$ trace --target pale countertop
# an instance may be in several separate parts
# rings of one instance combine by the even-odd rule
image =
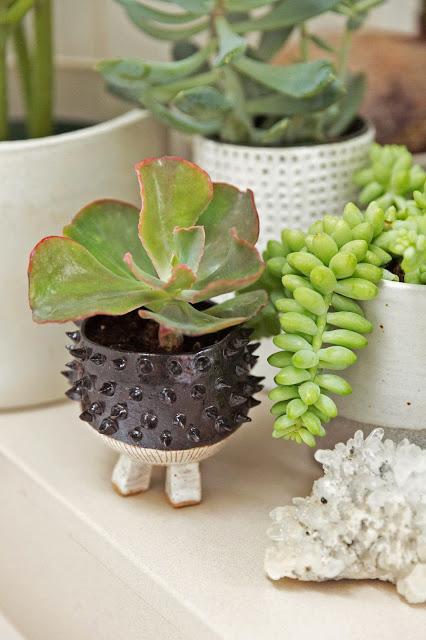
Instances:
[[[243,426],[218,455],[202,463],[204,496],[202,505],[179,510],[172,509],[164,499],[162,469],[155,470],[151,491],[132,498],[121,498],[111,490],[109,479],[116,456],[77,418],[78,408],[72,403],[0,414],[0,458],[2,522],[0,533],[0,607],[29,640],[108,640],[114,638],[157,640],[161,638],[200,640],[215,638],[231,640],[338,640],[419,640],[426,637],[426,607],[405,605],[392,585],[368,581],[315,584],[286,580],[276,584],[266,578],[263,571],[263,555],[267,542],[268,513],[274,506],[289,503],[292,497],[309,493],[312,481],[321,472],[308,448],[271,439],[271,423],[266,402],[252,411],[253,423]],[[101,611],[96,628],[89,625],[116,588],[127,593],[108,619]],[[125,606],[134,600],[144,604],[128,613]],[[72,568],[66,568],[72,553],[76,553]],[[79,587],[64,588],[67,581]],[[64,563],[63,574],[56,564]],[[331,428],[340,429],[337,420]]]

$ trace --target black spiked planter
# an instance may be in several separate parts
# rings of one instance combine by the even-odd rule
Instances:
[[[130,445],[157,450],[183,450],[213,445],[228,437],[244,423],[249,422],[248,411],[256,402],[252,395],[262,387],[249,373],[254,363],[252,354],[257,346],[249,343],[250,330],[238,327],[192,341],[191,350],[178,354],[160,352],[150,353],[143,349],[129,350],[128,346],[111,347],[96,338],[103,323],[120,322],[120,318],[113,319],[97,316],[82,322],[80,330],[68,335],[72,342],[68,349],[75,360],[67,364],[66,376],[72,385],[66,395],[81,402],[80,418],[101,434]],[[149,326],[146,322],[139,325],[149,330]]]

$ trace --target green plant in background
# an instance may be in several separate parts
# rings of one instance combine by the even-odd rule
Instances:
[[[217,295],[236,291],[258,280],[265,267],[255,247],[259,230],[258,219],[251,192],[241,192],[230,185],[212,183],[206,173],[195,165],[178,158],[166,157],[145,161],[136,166],[143,196],[142,212],[132,205],[112,200],[99,201],[86,206],[64,230],[64,237],[48,237],[41,241],[31,253],[29,272],[30,302],[35,322],[66,322],[99,314],[120,315],[142,307],[139,316],[155,320],[159,325],[159,342],[164,349],[171,350],[180,346],[184,335],[198,335],[216,332],[241,323],[257,314],[266,302],[266,293],[261,290],[247,292],[227,301],[201,309],[194,306]]]
[[[420,165],[414,163],[412,156],[405,147],[394,145],[383,146],[373,145],[370,152],[370,165],[355,174],[355,183],[362,188],[359,199],[361,203],[365,204],[373,200],[385,210],[385,224],[383,232],[375,239],[375,244],[388,252],[399,264],[403,272],[405,283],[426,284],[426,173]]]
[[[363,96],[365,82],[362,74],[349,75],[347,65],[352,34],[362,24],[369,10],[384,0],[235,0],[176,0],[177,11],[161,10],[137,0],[117,0],[135,25],[153,38],[173,42],[174,62],[159,63],[127,58],[103,61],[98,67],[110,90],[149,109],[160,120],[184,132],[218,137],[226,142],[260,145],[290,144],[301,141],[322,141],[336,138],[347,130],[356,115]],[[344,16],[345,24],[339,48],[335,50],[312,31],[309,20],[328,11]],[[292,35],[298,36],[300,44],[300,58],[292,64],[275,67],[270,61]],[[311,44],[321,48],[330,59],[310,60]],[[194,36],[204,43],[200,46],[193,40]]]
[[[8,80],[7,57],[9,50],[13,48],[22,86],[22,93],[26,116],[26,128],[29,137],[40,137],[50,135],[53,129],[52,114],[53,92],[52,0],[0,0],[0,140],[7,140],[10,134],[8,112]]]

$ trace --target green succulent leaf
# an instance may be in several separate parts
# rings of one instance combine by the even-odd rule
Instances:
[[[258,289],[251,291],[242,293],[224,302],[212,306],[205,311],[206,314],[225,319],[226,318],[243,317],[247,320],[257,315],[262,308],[267,304],[268,300],[267,293],[263,290]]]
[[[136,168],[140,182],[142,201],[142,208],[139,226],[139,236],[144,247],[161,279],[166,280],[171,276],[171,264],[174,253],[174,237],[173,232],[176,227],[189,227],[195,225],[201,213],[211,200],[213,193],[213,186],[207,174],[194,164],[177,158],[166,157],[157,159],[151,159],[141,162]]]
[[[172,100],[171,105],[180,111],[201,121],[218,120],[218,116],[229,111],[232,106],[227,98],[217,89],[211,86],[204,86],[202,87],[196,87],[179,92],[176,97]]]
[[[258,301],[251,299],[243,299],[240,303],[236,302],[232,305],[233,300],[226,301],[230,304],[215,305],[206,311],[200,311],[186,302],[175,300],[154,305],[154,310],[143,309],[138,312],[142,318],[149,318],[168,328],[188,336],[195,336],[219,331],[240,324],[258,312],[266,300],[266,294],[262,293],[265,297],[261,295],[257,296]],[[236,301],[244,295],[237,296]]]
[[[215,26],[219,42],[219,52],[214,62],[215,66],[219,66],[227,64],[239,57],[243,54],[247,47],[247,42],[233,31],[223,15],[215,18]]]
[[[65,228],[63,232],[65,236],[74,240],[87,249],[101,264],[114,273],[121,276],[129,277],[129,270],[123,259],[126,253],[130,252],[139,270],[151,276],[157,275],[151,261],[143,247],[138,236],[139,209],[133,205],[114,200],[100,200],[92,203],[83,208]]]
[[[271,31],[267,31],[263,33],[260,39],[259,44],[255,51],[255,57],[260,60],[265,62],[270,60],[281,48],[286,42],[294,30],[292,26],[290,27],[284,27]]]
[[[64,322],[84,318],[98,314],[121,315],[152,301],[161,299],[163,294],[156,292],[137,280],[128,272],[128,277],[119,276],[105,267],[84,247],[70,238],[56,237],[49,237],[40,242],[33,251],[30,258],[29,273],[30,286],[29,291],[30,305],[33,310],[33,319],[37,322]]]
[[[190,12],[202,15],[212,10],[215,4],[215,0],[174,0],[170,3],[175,4]],[[171,0],[164,0],[169,3]]]
[[[213,135],[219,131],[223,122],[223,117],[217,117],[211,120],[200,120],[181,112],[175,108],[168,108],[160,103],[153,96],[153,92],[145,92],[143,100],[144,104],[157,118],[165,124],[185,133],[190,134],[199,134],[205,136]]]
[[[224,0],[224,4],[227,11],[247,11],[253,9],[262,7],[273,4],[277,1],[275,0]]]
[[[248,20],[236,26],[239,33],[243,33],[261,30],[261,31],[274,30],[281,27],[288,27],[300,24],[309,19],[335,8],[342,0],[282,0],[265,15],[256,19]]]
[[[342,85],[338,80],[334,80],[322,91],[318,94],[311,97],[299,99],[280,94],[269,94],[248,101],[246,106],[247,110],[250,114],[285,116],[296,116],[302,114],[312,113],[323,110],[335,103],[341,98],[344,90]]]
[[[240,71],[260,83],[274,90],[294,98],[305,98],[315,95],[321,91],[335,79],[333,68],[330,62],[319,60],[311,62],[307,62],[297,63],[283,67],[275,66],[252,60],[245,56],[241,56],[239,59],[234,61],[233,65]]]
[[[172,24],[185,24],[197,18],[200,14],[190,12],[184,13],[176,13],[165,12],[146,5],[136,0],[114,0],[124,8],[128,16],[135,25],[140,28],[143,28],[143,25],[146,20],[153,20],[161,23]]]
[[[175,252],[175,256],[178,263],[179,264],[187,265],[194,273],[198,272],[199,265],[204,252],[205,244],[205,229],[201,226],[194,226],[189,228],[175,227],[173,231]]]
[[[188,40],[193,36],[205,30],[209,24],[208,20],[202,20],[192,25],[183,27],[179,26],[176,26],[172,28],[167,27],[159,27],[156,22],[145,20],[144,21],[140,21],[138,25],[140,29],[152,37],[161,40],[166,40],[174,42],[182,40]]]
[[[328,135],[337,137],[345,132],[358,113],[360,107],[366,91],[366,79],[364,75],[360,73],[351,76],[346,86],[346,94],[342,96],[338,104],[339,110],[338,115],[328,129]]]

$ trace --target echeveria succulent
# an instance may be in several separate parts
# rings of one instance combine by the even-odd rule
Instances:
[[[120,315],[142,307],[140,316],[156,320],[165,333],[170,332],[176,336],[211,333],[243,322],[254,315],[266,302],[266,294],[262,291],[247,292],[221,303],[201,309],[193,306],[220,294],[233,292],[256,281],[263,271],[263,263],[255,247],[259,231],[258,218],[251,191],[242,192],[228,184],[213,183],[205,172],[195,165],[179,158],[165,157],[143,161],[136,166],[142,196],[142,210],[117,200],[101,200],[84,207],[64,230],[64,237],[47,237],[36,246],[31,255],[29,268],[30,300],[35,322],[60,322],[79,319],[97,314]]]
[[[217,137],[228,142],[268,146],[299,141],[322,140],[338,136],[346,130],[356,115],[364,90],[364,78],[360,73],[352,77],[347,70],[348,54],[352,32],[360,26],[371,7],[380,4],[382,0],[241,0],[175,0],[163,11],[138,0],[117,0],[137,27],[153,38],[173,42],[173,62],[157,62],[126,58],[103,61],[98,67],[112,91],[145,107],[166,124],[185,132]],[[312,31],[307,21],[329,11],[343,16],[346,25],[337,51]],[[273,57],[293,34],[300,40],[300,57],[291,64],[280,66],[273,64]],[[331,59],[310,59],[310,48],[313,44]],[[204,45],[200,45],[191,39],[197,35]]]

